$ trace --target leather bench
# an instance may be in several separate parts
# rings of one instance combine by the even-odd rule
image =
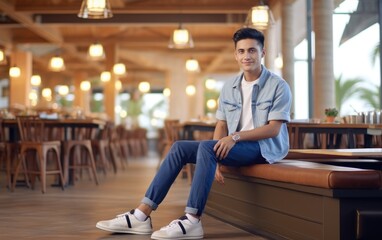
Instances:
[[[373,236],[382,236],[382,229],[373,226],[382,222],[382,172],[378,170],[337,166],[313,162],[297,160],[284,160],[275,164],[262,164],[239,168],[221,167],[226,181],[224,185],[214,182],[206,207],[206,213],[246,230],[274,239],[373,239]]]
[[[267,164],[255,165],[247,167],[238,168],[222,167],[222,172],[238,174],[245,176],[255,177],[275,181],[285,182],[303,185],[325,188],[380,188],[382,176],[380,171],[376,171],[372,170],[346,167],[336,166],[306,161],[298,160],[282,160],[281,162],[274,164]]]

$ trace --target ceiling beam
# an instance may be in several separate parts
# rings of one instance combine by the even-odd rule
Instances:
[[[106,24],[149,24],[149,26],[154,26],[158,24],[172,24],[176,23],[199,24],[210,24],[244,23],[248,14],[234,14],[230,13],[214,14],[148,14],[114,14],[113,18],[103,19],[99,19],[95,22],[95,20],[78,18],[75,14],[49,14],[35,14],[34,19],[37,23],[46,24],[95,24],[99,25]]]
[[[61,44],[63,40],[59,33],[53,29],[46,27],[39,26],[35,24],[31,17],[25,14],[22,14],[15,11],[13,6],[4,1],[0,1],[0,10],[4,11],[9,16],[13,19],[19,22],[19,23],[38,35],[51,42],[58,43],[56,44]]]
[[[114,1],[116,0],[110,0],[113,13],[172,13],[246,13],[252,6],[256,5],[256,1],[252,0],[204,0],[176,0],[178,1],[170,0],[166,0],[156,1],[158,0],[130,1],[126,0],[121,4],[121,0]],[[63,12],[73,14],[73,13],[77,14],[80,8],[82,1],[78,0],[73,1],[71,0],[62,0],[58,1],[50,0],[15,0],[15,10],[22,12],[58,13]]]

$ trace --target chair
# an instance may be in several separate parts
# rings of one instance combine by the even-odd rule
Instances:
[[[141,152],[141,156],[147,156],[148,152],[147,131],[147,129],[139,127],[134,130],[135,132],[135,134],[134,134],[137,138],[139,146],[140,146]]]
[[[134,129],[126,129],[125,131],[124,138],[128,140],[127,141],[129,152],[132,157],[138,157],[140,156],[142,151],[141,147],[139,143],[139,139],[137,137],[136,130]]]
[[[9,165],[7,157],[7,143],[5,139],[5,134],[3,126],[2,119],[0,119],[0,170],[5,172],[6,174],[6,180],[9,187],[9,177],[8,173],[9,169]]]
[[[96,166],[101,169],[104,173],[106,176],[106,171],[109,167],[109,162],[110,162],[113,168],[114,173],[117,173],[117,168],[116,164],[111,156],[109,139],[110,133],[112,126],[113,128],[112,123],[109,122],[108,121],[102,129],[97,129],[96,137],[92,139],[91,138],[91,142],[93,150],[93,154],[96,162]]]
[[[18,160],[19,156],[19,145],[16,138],[13,134],[17,133],[17,121],[14,128],[13,123],[11,123],[11,127],[5,126],[3,121],[0,117],[0,171],[6,172],[6,185],[10,190],[12,186],[12,180],[14,176],[15,166]],[[28,175],[24,172],[24,180],[29,187],[29,182]],[[22,165],[23,169],[25,169],[25,164]]]
[[[121,156],[121,160],[127,161],[129,156],[131,152],[129,148],[129,133],[125,126],[121,125],[116,126],[117,140],[116,140],[118,144],[119,148],[119,151]]]
[[[16,185],[18,176],[22,165],[26,166],[24,172],[28,174],[28,176],[32,175],[36,175],[40,178],[42,194],[46,192],[46,175],[51,174],[59,175],[59,181],[62,189],[64,189],[64,180],[60,158],[60,149],[61,145],[60,141],[55,141],[47,140],[43,121],[35,116],[17,116],[18,129],[20,138],[20,156],[16,165],[13,182],[11,189],[13,192]],[[56,164],[55,169],[48,169],[52,166],[48,165],[48,160],[52,160],[52,155]],[[31,179],[32,187],[34,187],[35,177]]]
[[[71,139],[67,139],[63,141],[63,149],[65,176],[65,182],[70,184],[74,184],[74,178],[75,170],[80,169],[80,176],[82,176],[82,169],[87,169],[92,176],[94,180],[96,185],[98,185],[98,180],[95,162],[92,146],[91,139],[92,129],[84,127],[74,127],[70,130],[72,130]]]
[[[122,170],[123,168],[123,170],[127,167],[125,166],[127,163],[127,157],[125,160],[124,158],[121,146],[120,138],[121,136],[119,130],[120,132],[120,127],[118,126],[114,126],[116,127],[112,127],[109,132],[109,145],[111,153],[111,156],[112,160],[116,167],[117,167],[117,162],[119,162]]]
[[[166,140],[165,145],[160,162],[159,162],[157,167],[158,169],[171,148],[172,144],[176,141],[181,139],[180,138],[182,127],[178,119],[166,119],[164,123],[164,129]],[[183,168],[180,174],[186,173],[187,178],[190,185],[192,181],[192,168],[191,164],[186,164]]]

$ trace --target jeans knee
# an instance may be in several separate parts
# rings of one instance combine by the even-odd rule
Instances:
[[[199,142],[194,141],[190,141],[183,140],[174,142],[171,148],[167,157],[171,159],[171,161],[178,161],[182,162],[183,165],[187,163],[195,163],[196,159],[196,153],[198,148]]]
[[[173,143],[170,151],[180,153],[181,151],[182,153],[184,149],[187,148],[187,144],[185,142],[181,141],[177,141]]]
[[[206,141],[201,141],[199,145],[199,150],[207,152],[214,152],[213,149],[217,141],[215,140],[208,140]]]
[[[215,140],[209,140],[207,141],[202,141],[199,146],[198,153],[198,159],[203,159],[203,161],[210,160],[216,161],[214,149],[213,149],[217,141]]]

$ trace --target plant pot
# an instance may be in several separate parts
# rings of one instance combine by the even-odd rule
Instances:
[[[333,116],[326,116],[326,122],[329,123],[334,123],[335,119],[335,117]]]

